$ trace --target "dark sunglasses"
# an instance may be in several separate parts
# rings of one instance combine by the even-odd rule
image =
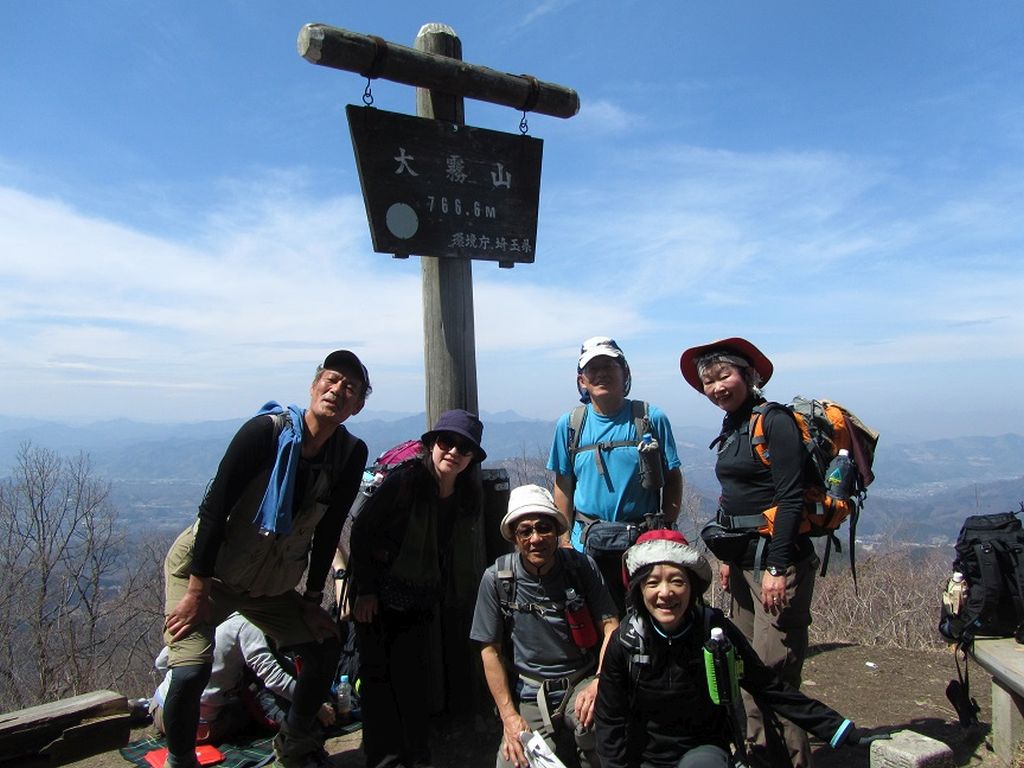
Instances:
[[[544,537],[554,534],[555,530],[555,526],[549,522],[539,522],[532,525],[526,525],[516,528],[515,533],[516,537],[523,540],[527,540],[532,537],[535,533],[540,536]]]
[[[460,439],[449,433],[441,433],[436,438],[435,442],[442,450],[446,452],[454,450],[459,454],[463,456],[473,456],[477,450],[472,443]]]

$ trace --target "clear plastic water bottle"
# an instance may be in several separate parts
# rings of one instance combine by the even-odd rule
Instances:
[[[713,627],[710,632],[710,637],[704,647],[704,659],[710,697],[715,704],[730,704],[736,701],[739,695],[738,683],[739,679],[735,650],[721,627]]]
[[[851,485],[853,481],[855,470],[852,460],[847,449],[840,449],[831,462],[826,473],[825,482],[828,496],[834,499],[843,501],[849,499]]]
[[[664,484],[662,460],[660,445],[650,432],[644,434],[638,446],[640,465],[641,484],[644,489],[660,489]]]
[[[962,572],[954,571],[947,583],[946,591],[943,595],[943,601],[946,607],[952,615],[959,615],[967,596],[968,585]]]
[[[336,691],[337,700],[336,709],[338,722],[344,724],[351,722],[352,718],[352,687],[350,683],[348,675],[342,675]]]

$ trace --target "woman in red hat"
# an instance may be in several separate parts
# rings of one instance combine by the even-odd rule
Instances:
[[[772,362],[752,343],[737,336],[686,349],[679,361],[684,380],[725,412],[721,433],[712,446],[717,446],[716,474],[721,486],[717,523],[727,529],[747,532],[713,538],[705,535],[705,541],[721,563],[719,577],[723,588],[731,593],[733,618],[762,660],[792,686],[799,689],[808,643],[811,603],[818,560],[810,537],[802,533],[805,451],[797,422],[787,408],[767,403],[761,389],[774,372]],[[810,752],[806,732],[791,723],[780,723],[760,710],[749,696],[745,696],[748,741],[754,758],[767,753],[771,765],[810,766]],[[767,466],[754,451],[750,432],[751,418],[755,408],[764,408],[764,437],[771,466]],[[757,531],[758,525],[749,523],[774,508],[774,521],[771,535]]]
[[[713,578],[708,561],[675,530],[645,532],[623,557],[629,607],[626,620],[611,636],[601,668],[596,715],[597,746],[603,768],[729,768],[731,756],[730,745],[738,741],[733,707],[728,703],[715,703],[710,692],[703,648],[711,635],[720,632],[743,665],[738,684],[776,712],[796,722],[835,747],[861,743],[866,734],[823,703],[809,698],[788,684],[762,662],[737,627],[718,610],[704,605],[703,594]],[[732,690],[726,673],[718,680],[722,691]]]

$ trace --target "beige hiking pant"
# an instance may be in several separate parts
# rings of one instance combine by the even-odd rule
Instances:
[[[810,608],[819,559],[813,556],[788,568],[786,575],[786,607],[775,616],[763,610],[760,597],[760,577],[763,572],[732,567],[730,571],[733,622],[741,630],[765,665],[772,669],[786,682],[799,689],[802,681],[802,668],[808,648],[808,628],[811,622]],[[751,696],[744,691],[742,695],[747,718],[747,740],[754,753],[770,752],[768,738],[773,739],[778,749],[779,734],[795,768],[810,768],[810,748],[806,732],[785,719],[759,709]]]

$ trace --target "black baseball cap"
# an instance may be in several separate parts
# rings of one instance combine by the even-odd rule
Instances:
[[[326,370],[333,370],[345,373],[354,373],[361,376],[364,386],[364,395],[369,393],[372,389],[370,383],[367,370],[358,357],[352,352],[348,350],[336,350],[326,357],[321,367]]]

